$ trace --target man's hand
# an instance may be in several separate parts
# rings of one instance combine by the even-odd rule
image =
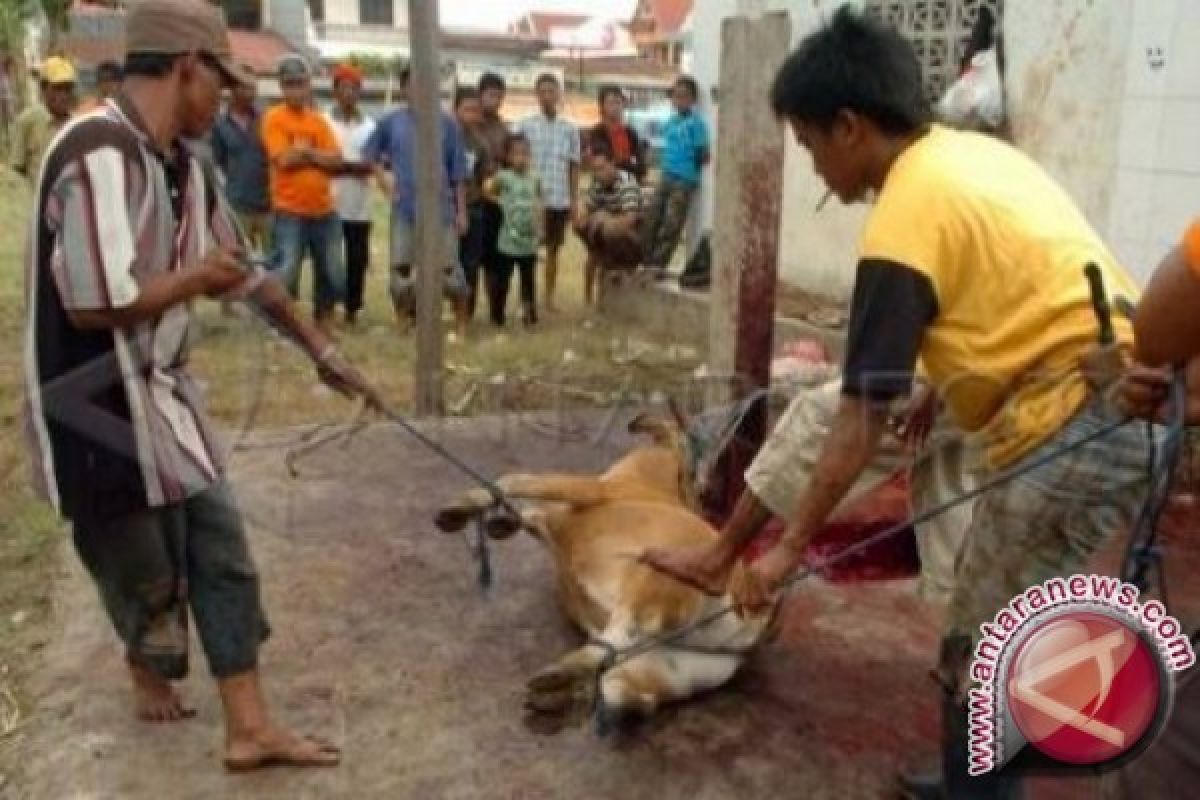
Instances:
[[[730,583],[730,592],[735,612],[744,617],[760,614],[774,602],[775,595],[803,561],[803,551],[785,537],[776,546],[752,566],[735,570]]]
[[[311,164],[312,156],[312,150],[307,147],[293,147],[281,154],[278,158],[279,166],[284,169],[295,169],[307,166]]]
[[[382,401],[377,391],[357,369],[334,347],[329,346],[323,354],[316,359],[318,375],[321,381],[332,389],[348,397],[363,397],[371,408],[382,408]]]
[[[579,231],[586,231],[588,216],[586,210],[582,207],[576,209],[572,216],[575,228]]]
[[[238,288],[248,277],[247,270],[235,254],[220,248],[214,248],[207,253],[197,267],[201,290],[204,295],[211,298],[218,298]]]

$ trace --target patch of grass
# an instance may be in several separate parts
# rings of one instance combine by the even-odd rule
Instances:
[[[28,488],[24,450],[18,423],[22,390],[22,352],[24,308],[22,266],[29,191],[23,180],[7,171],[0,173],[0,219],[9,221],[0,237],[0,337],[7,345],[0,349],[0,432],[4,436],[0,451],[0,776],[5,772],[6,759],[32,709],[27,680],[36,662],[35,651],[45,643],[47,624],[51,618],[51,592],[63,528],[54,515]]]

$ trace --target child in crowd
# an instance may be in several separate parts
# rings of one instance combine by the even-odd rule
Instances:
[[[537,323],[535,281],[538,246],[543,232],[542,190],[539,178],[531,170],[531,144],[524,134],[517,133],[508,135],[505,148],[506,167],[489,180],[486,186],[486,193],[500,205],[503,215],[497,245],[500,256],[493,280],[488,282],[492,322],[499,327],[505,325],[505,310],[514,267],[519,271],[523,323],[528,327]]]

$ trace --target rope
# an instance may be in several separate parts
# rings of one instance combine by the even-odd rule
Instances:
[[[1111,434],[1130,423],[1131,419],[1122,419],[1070,443],[1064,445],[1018,466],[1002,472],[996,477],[959,496],[917,514],[910,519],[879,532],[834,554],[815,565],[806,566],[783,582],[779,588],[786,592],[821,570],[835,565],[879,543],[901,534],[911,527],[930,520],[1017,478],[1029,473],[1088,444]],[[659,647],[673,644],[735,611],[733,605],[726,605],[686,625],[661,635],[648,638],[619,652],[609,669]]]

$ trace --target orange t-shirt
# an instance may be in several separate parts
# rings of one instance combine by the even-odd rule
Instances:
[[[306,146],[335,156],[341,152],[334,135],[322,115],[310,108],[297,112],[281,103],[268,110],[261,120],[261,136],[270,164],[270,189],[273,209],[303,216],[321,216],[332,212],[334,207],[330,176],[324,171],[314,167],[286,170],[277,167],[276,159],[290,148]]]
[[[1183,245],[1184,254],[1188,264],[1195,275],[1200,278],[1200,218],[1192,222],[1187,231],[1184,238]]]

